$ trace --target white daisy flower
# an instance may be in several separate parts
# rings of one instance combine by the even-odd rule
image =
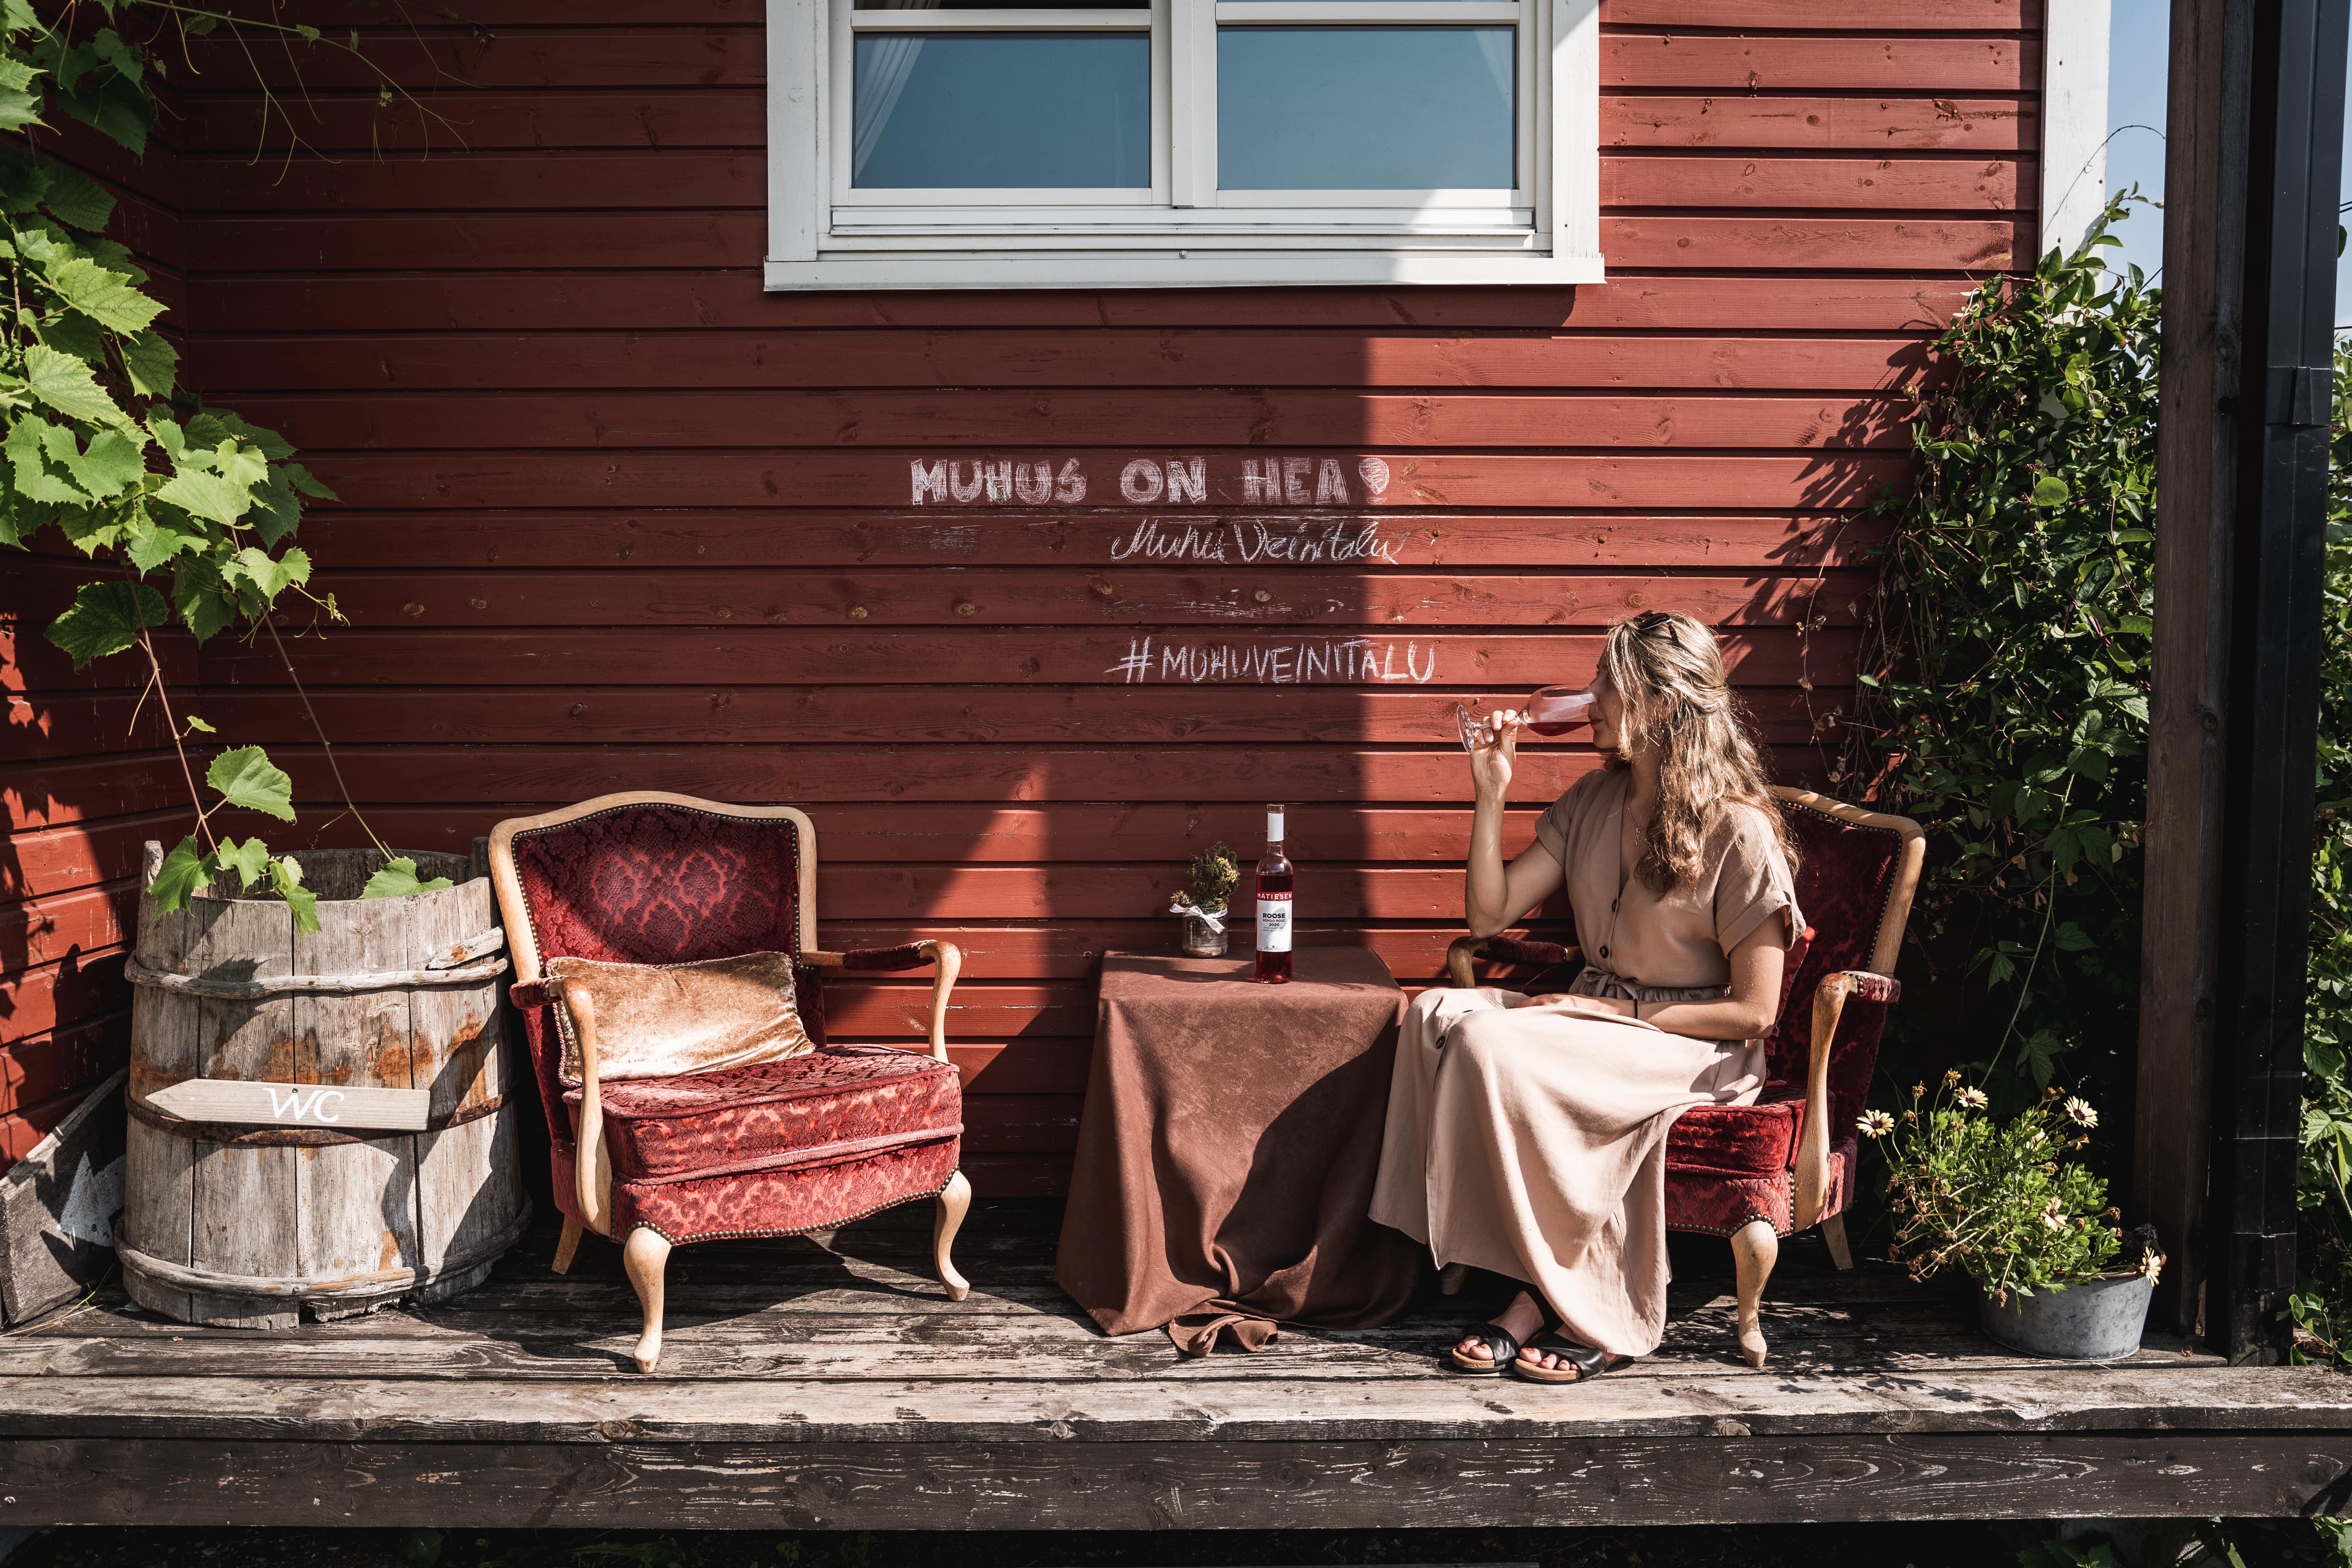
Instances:
[[[1895,1123],[1893,1117],[1887,1112],[1877,1109],[1864,1111],[1857,1120],[1857,1126],[1864,1135],[1874,1138],[1885,1136],[1894,1131]]]
[[[2096,1127],[2098,1123],[2098,1114],[2088,1102],[2077,1097],[2068,1099],[2064,1103],[2063,1110],[2067,1117],[2077,1125],[2088,1129]]]
[[[1989,1103],[1989,1097],[1982,1089],[1975,1087],[1969,1087],[1958,1090],[1955,1097],[1956,1102],[1964,1109],[1972,1110],[1985,1109]]]

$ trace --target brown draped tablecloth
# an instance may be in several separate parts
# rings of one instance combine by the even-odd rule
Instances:
[[[1366,1215],[1380,1157],[1402,996],[1381,959],[1365,948],[1299,948],[1291,984],[1273,986],[1248,980],[1254,961],[1110,952],[1104,959],[1092,1065],[1055,1278],[1108,1334],[1166,1327],[1180,1351],[1205,1354],[1225,1329],[1253,1352],[1274,1337],[1277,1322],[1359,1328],[1398,1315],[1414,1292],[1425,1250]]]

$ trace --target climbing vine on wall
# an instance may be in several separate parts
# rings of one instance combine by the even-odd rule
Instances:
[[[180,908],[193,890],[233,870],[244,889],[275,890],[305,930],[318,929],[298,861],[273,854],[257,836],[240,841],[216,831],[215,815],[236,808],[292,821],[291,781],[257,746],[235,747],[213,758],[200,791],[188,744],[214,729],[196,713],[174,713],[156,637],[174,628],[200,643],[226,633],[268,637],[284,652],[270,612],[291,602],[336,620],[333,600],[310,594],[311,560],[294,542],[306,500],[332,499],[280,437],[205,403],[178,382],[177,353],[155,323],[164,309],[127,247],[105,235],[117,201],[99,182],[45,153],[43,133],[71,118],[138,156],[158,118],[153,86],[193,39],[217,32],[341,51],[364,61],[357,34],[339,42],[310,26],[248,19],[151,0],[67,4],[47,21],[24,0],[0,0],[0,251],[9,290],[0,311],[0,544],[19,548],[51,528],[93,565],[46,634],[80,669],[94,660],[135,652],[148,667],[141,700],[158,704],[198,815],[195,828],[171,850],[152,889],[163,909]],[[369,884],[368,897],[420,891],[412,860],[385,854],[388,863]]]

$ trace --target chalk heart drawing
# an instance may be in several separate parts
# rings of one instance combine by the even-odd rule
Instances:
[[[1384,493],[1390,480],[1390,468],[1383,459],[1374,457],[1367,457],[1359,459],[1357,467],[1359,475],[1371,493],[1377,496]]]

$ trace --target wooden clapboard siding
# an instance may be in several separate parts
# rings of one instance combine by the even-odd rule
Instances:
[[[69,598],[87,564],[53,531],[0,565],[0,1162],[18,1160],[79,1101],[83,1091],[123,1065],[127,1054],[129,992],[121,977],[136,863],[105,856],[58,824],[140,820],[147,836],[176,839],[191,824],[184,791],[157,799],[164,731],[155,704],[139,710],[135,695],[148,670],[139,655],[117,656],[78,672],[41,632]],[[86,128],[69,121],[37,137],[40,152],[94,177],[118,202],[110,233],[128,246],[167,311],[158,326],[186,353],[184,237],[173,188],[176,165],[167,147],[143,163],[128,160]],[[158,651],[168,679],[192,689],[197,668],[184,638],[163,637]]]
[[[1910,392],[1936,377],[1927,340],[1987,273],[2029,262],[2037,246],[2041,0],[1604,0],[1601,237],[1612,282],[1592,287],[763,294],[764,37],[755,0],[679,0],[655,17],[618,0],[488,0],[460,26],[388,27],[367,7],[326,8],[424,101],[376,107],[373,81],[323,50],[304,58],[293,154],[254,161],[262,103],[246,64],[201,39],[149,163],[87,154],[126,194],[125,229],[155,255],[193,385],[292,438],[339,496],[302,532],[345,622],[297,643],[302,671],[368,821],[397,845],[460,852],[494,821],[628,787],[806,804],[820,825],[824,940],[839,946],[946,936],[968,952],[951,1047],[971,1089],[969,1165],[984,1192],[1055,1192],[1084,1090],[1094,968],[1106,948],[1168,941],[1164,906],[1186,858],[1217,838],[1255,856],[1264,800],[1287,797],[1306,942],[1369,942],[1410,987],[1432,981],[1457,921],[1467,790],[1443,706],[1585,675],[1605,626],[1642,608],[1684,608],[1715,624],[1777,773],[1818,781],[1849,686],[1880,489],[1906,479]],[[185,785],[128,675],[70,671],[36,630],[70,592],[71,564],[44,560],[10,577],[0,657],[13,744],[0,763],[10,835],[0,935],[15,980],[0,1015],[0,1136],[119,1058],[121,946],[142,840],[177,836]],[[221,639],[165,649],[174,704],[272,752],[294,776],[302,820],[274,841],[360,844],[275,656]],[[835,1028],[896,1043],[920,1039],[922,985],[903,978],[838,984]],[[954,482],[1077,463],[1083,502],[923,491],[922,465],[952,464]],[[1519,847],[1541,803],[1595,762],[1576,746],[1528,748],[1506,834]],[[1268,503],[1245,485],[1244,464],[1337,461],[1348,504]],[[1200,497],[1129,501],[1122,469],[1200,460]]]

